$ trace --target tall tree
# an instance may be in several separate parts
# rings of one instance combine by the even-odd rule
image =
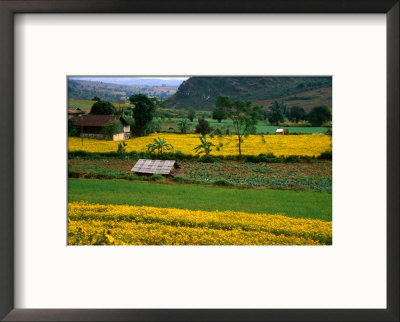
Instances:
[[[271,112],[269,118],[268,118],[271,125],[275,125],[278,126],[280,122],[283,122],[284,120],[284,116],[281,110],[279,109],[275,111],[273,111]]]
[[[116,113],[116,109],[114,105],[112,103],[105,101],[98,101],[92,105],[91,109],[89,114],[96,115],[113,115]]]
[[[220,107],[216,107],[216,109],[214,110],[212,115],[213,119],[219,120],[218,121],[220,124],[222,120],[226,119],[226,114],[224,110],[224,108]]]
[[[316,106],[308,113],[307,117],[309,122],[314,126],[320,126],[324,123],[331,120],[332,117],[331,112],[328,107],[324,106]]]
[[[188,118],[192,123],[196,115],[195,111],[192,109],[191,108],[188,112]]]
[[[270,111],[269,122],[273,125],[279,125],[279,123],[284,121],[284,116],[286,112],[287,108],[283,101],[274,101],[269,107]]]
[[[256,129],[257,121],[262,120],[263,116],[262,110],[260,106],[252,106],[251,102],[237,101],[232,101],[229,97],[221,96],[217,99],[216,106],[223,108],[227,116],[227,117],[231,119],[233,123],[234,133],[237,137],[238,145],[239,157],[242,153],[242,145],[246,137],[250,134],[256,134]]]
[[[195,133],[199,133],[204,137],[205,135],[210,133],[212,129],[211,128],[208,122],[203,118],[199,118],[198,121],[198,123],[195,128]]]
[[[281,110],[281,112],[284,114],[282,115],[286,115],[288,114],[288,110],[287,106],[284,102],[283,100],[281,101],[275,101],[269,106],[270,110],[274,112],[274,111]]]
[[[135,106],[133,110],[133,116],[135,121],[134,124],[133,133],[138,136],[142,136],[148,133],[148,127],[154,116],[156,110],[155,106],[154,101],[147,96],[142,94],[139,94],[130,96],[129,101]]]
[[[305,120],[306,116],[306,112],[305,112],[304,108],[297,106],[293,106],[289,109],[288,116],[289,120],[293,122],[297,123],[301,120]]]

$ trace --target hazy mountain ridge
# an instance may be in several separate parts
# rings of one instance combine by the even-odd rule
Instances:
[[[235,100],[242,100],[256,102],[261,105],[268,106],[270,100],[279,99],[287,99],[289,104],[302,106],[307,100],[308,106],[312,100],[322,101],[329,107],[331,107],[331,95],[332,81],[331,77],[192,77],[182,83],[175,94],[166,100],[167,107],[187,109],[191,108],[199,110],[209,110],[215,108],[215,99],[220,95],[225,95],[230,97]],[[313,91],[313,95],[307,96],[305,94]]]
[[[173,78],[169,79],[151,78],[129,77],[73,77],[69,77],[70,80],[77,80],[97,82],[122,85],[133,86],[166,86],[179,87],[184,80],[182,79],[175,79]]]
[[[90,100],[95,96],[97,96],[103,100],[112,101],[117,101],[122,97],[128,97],[132,95],[140,93],[161,98],[165,98],[174,94],[178,87],[176,86],[139,86],[117,84],[101,82],[99,81],[81,80],[70,78],[68,81],[68,99],[73,100]]]

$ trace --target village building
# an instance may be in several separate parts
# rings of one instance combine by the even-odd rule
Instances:
[[[79,108],[68,108],[68,119],[81,117],[81,116],[85,114],[86,113]]]
[[[75,125],[79,132],[81,137],[85,138],[89,138],[109,140],[117,141],[122,140],[129,139],[130,135],[130,127],[129,123],[124,120],[122,116],[118,115],[84,115],[79,117]],[[113,120],[117,120],[121,122],[121,129],[119,133],[114,134],[111,138],[104,134],[103,130],[106,124]]]
[[[131,170],[131,172],[136,172],[134,173],[148,175],[157,174],[167,176],[174,176],[175,169],[179,167],[174,160],[157,160],[143,159],[139,159],[135,165]]]
[[[289,134],[289,130],[287,129],[277,129],[275,133],[277,135],[287,135]]]

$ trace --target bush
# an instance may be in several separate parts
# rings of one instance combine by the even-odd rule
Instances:
[[[75,124],[77,120],[78,119],[72,118],[70,119],[68,119],[68,136],[77,136],[78,134],[78,130],[75,125]]]
[[[264,161],[260,161],[260,157],[258,156],[248,155],[247,157],[246,155],[245,161],[248,162],[253,163],[266,162]]]
[[[163,176],[158,174],[154,174],[149,177],[147,178],[151,181],[156,181],[163,180],[166,178]]]
[[[180,176],[176,176],[178,177],[172,177],[172,179],[171,180],[175,182],[182,183],[189,183],[187,184],[196,183],[200,183],[196,180],[187,178]]]
[[[116,112],[117,111],[114,105],[109,102],[105,101],[96,101],[91,108],[90,113],[88,114],[99,115],[114,115]]]
[[[171,157],[175,159],[180,160],[188,159],[185,154],[180,151],[176,151],[175,153],[171,153],[172,155]]]
[[[209,124],[205,119],[201,118],[198,120],[198,124],[197,124],[195,129],[195,133],[198,133],[202,135],[203,136],[210,133],[212,129],[211,128]]]
[[[215,185],[226,186],[230,186],[234,185],[230,182],[225,180],[218,180],[214,182]]]
[[[299,156],[295,155],[283,156],[278,157],[271,153],[267,153],[269,154],[259,154],[258,156],[250,155],[246,156],[245,160],[246,162],[257,163],[265,162],[266,163],[283,163],[281,162],[290,163],[295,163],[303,161],[307,162],[311,162],[314,158],[309,156]]]
[[[110,120],[103,128],[100,132],[110,138],[112,138],[114,134],[121,133],[122,131],[122,125],[120,121],[118,120]]]
[[[322,153],[316,158],[320,159],[327,160],[332,160],[332,151],[326,151]]]
[[[218,128],[213,131],[213,135],[223,135],[223,131],[219,128]]]
[[[189,118],[190,122],[194,122],[193,121],[196,115],[195,111],[192,109],[191,108],[188,112],[188,120]]]
[[[300,162],[300,157],[296,155],[288,155],[290,156],[286,156],[284,159],[284,162],[287,163],[295,163]]]
[[[178,121],[177,124],[179,132],[179,133],[184,134],[188,132],[189,128],[188,120],[186,119],[182,119]]]
[[[288,156],[286,157],[282,156],[278,157],[271,153],[265,154],[259,154],[258,156],[250,155],[240,157],[237,155],[230,155],[226,156],[214,155],[202,156],[185,154],[179,151],[175,152],[164,153],[158,156],[154,153],[133,151],[122,154],[115,152],[98,152],[76,151],[68,151],[68,159],[82,158],[83,159],[102,159],[106,158],[125,159],[151,159],[174,160],[196,160],[207,163],[219,162],[221,160],[229,160],[238,161],[243,160],[247,162],[256,163],[264,162],[269,163],[296,162],[302,162],[300,161],[310,162],[314,159],[319,159],[332,160],[332,151],[326,151],[322,153],[316,158],[308,156]]]
[[[137,175],[131,172],[126,172],[122,173],[118,172],[103,170],[89,170],[89,172],[80,173],[80,172],[73,171],[69,170],[68,173],[68,177],[71,178],[75,178],[96,179],[117,179],[134,180],[139,179]]]
[[[218,159],[210,155],[205,155],[199,158],[200,163],[201,162],[208,163],[213,163],[218,161]]]
[[[304,156],[303,159],[305,161],[308,163],[309,163],[315,158],[308,156]]]
[[[273,153],[272,153],[265,154],[260,154],[257,156],[251,156],[253,155],[246,156],[245,162],[257,163],[263,162],[270,163],[279,163],[283,162],[283,159],[281,158],[276,157]]]
[[[148,123],[145,129],[146,131],[146,133],[151,133],[160,132],[162,128],[161,125],[161,120],[155,119],[154,119]],[[134,128],[134,121],[132,125],[131,123],[131,127]]]
[[[330,111],[328,107],[324,106],[316,106],[308,113],[307,117],[309,122],[314,126],[320,126],[324,123],[331,120],[332,116]]]
[[[212,118],[218,121],[218,123],[221,123],[221,121],[227,118],[226,112],[225,112],[224,108],[220,106],[215,109],[212,114]],[[219,96],[217,100],[221,98],[221,96]]]

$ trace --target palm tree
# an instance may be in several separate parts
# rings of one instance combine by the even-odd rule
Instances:
[[[215,146],[212,142],[208,141],[207,142],[206,134],[203,138],[203,136],[199,136],[199,138],[201,142],[202,143],[193,149],[196,153],[200,154],[204,152],[206,154],[204,155],[209,155],[211,151],[211,147]]]
[[[160,137],[153,139],[154,143],[150,143],[147,147],[147,151],[154,153],[154,151],[157,151],[157,155],[161,155],[164,151],[170,151],[174,149],[174,147],[170,144],[166,143],[165,137],[162,138],[162,140]]]

